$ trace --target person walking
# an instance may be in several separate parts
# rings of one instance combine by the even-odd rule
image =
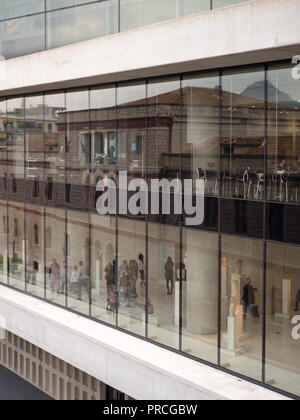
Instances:
[[[296,301],[295,312],[298,312],[299,311],[300,295],[300,290],[298,290],[297,293],[296,297]]]
[[[171,257],[168,257],[167,261],[165,265],[165,276],[167,289],[167,293],[168,295],[172,295],[173,294],[174,284],[174,263]],[[170,282],[171,284],[171,290],[170,287]]]
[[[113,267],[112,263],[109,262],[105,268],[104,270],[105,276],[106,285],[107,291],[107,299],[109,299],[110,294],[112,290],[114,284],[113,279]]]
[[[145,271],[144,256],[141,254],[140,253],[138,260],[138,269],[140,274],[141,282],[140,284],[142,288],[146,286],[145,281]]]

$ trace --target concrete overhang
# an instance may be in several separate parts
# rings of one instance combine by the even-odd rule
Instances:
[[[245,3],[189,16],[182,18],[82,42],[59,48],[9,60],[0,63],[0,96],[29,93],[48,90],[144,78],[190,71],[195,71],[289,59],[300,53],[300,13],[299,0],[254,0]]]
[[[138,400],[288,400],[288,398],[259,386],[240,379],[177,354],[130,335],[98,323],[45,302],[0,285],[0,312],[1,326],[11,332],[105,383],[117,389]]]

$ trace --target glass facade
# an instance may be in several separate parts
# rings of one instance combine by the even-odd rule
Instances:
[[[196,13],[243,2],[247,0],[120,0],[0,0],[0,56],[8,59],[33,53],[115,33]]]
[[[298,325],[300,294],[300,208],[299,173],[300,139],[299,135],[300,89],[287,63],[268,66],[187,74],[42,94],[0,99],[0,278],[3,283],[182,353],[294,395],[300,396],[299,331]],[[204,187],[204,219],[201,224],[188,227],[185,214],[174,214],[174,194],[171,190],[170,214],[165,214],[154,206],[148,214],[115,212],[112,216],[99,215],[95,206],[101,194],[96,187],[98,182],[115,181],[118,192],[124,188],[118,181],[120,173],[126,171],[129,182],[138,178],[148,185],[156,179],[173,182],[202,180]],[[161,192],[160,202],[166,200]]]

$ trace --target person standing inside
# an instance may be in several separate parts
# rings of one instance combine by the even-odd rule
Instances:
[[[171,257],[168,257],[167,261],[165,265],[165,276],[167,289],[167,293],[168,295],[172,295],[173,294],[174,284],[174,263]],[[171,290],[170,287],[170,282],[171,284]]]
[[[260,319],[259,308],[259,304],[258,289],[256,288],[254,288],[254,301],[253,308],[252,306],[254,316],[256,319]]]
[[[129,272],[130,280],[131,296],[134,300],[135,299],[138,297],[136,289],[136,285],[138,277],[138,264],[135,260],[131,260],[129,263]]]
[[[78,300],[81,300],[82,296],[82,288],[84,288],[85,289],[88,296],[89,296],[89,278],[86,274],[86,271],[84,265],[82,261],[80,261],[79,264],[79,273],[78,292]]]
[[[243,294],[242,299],[243,303],[244,315],[244,320],[248,319],[247,318],[247,313],[249,312],[251,316],[252,319],[255,319],[255,317],[252,306],[255,302],[254,288],[251,284],[251,280],[248,276],[245,279],[245,284],[243,290]]]
[[[145,281],[145,270],[144,257],[141,253],[139,256],[138,263],[138,269],[140,274],[141,282],[140,284],[142,288],[146,286]]]
[[[74,266],[70,281],[72,289],[73,294],[76,296],[78,295],[78,291],[79,275],[78,267],[76,266]]]
[[[52,293],[57,292],[58,295],[60,292],[61,285],[60,284],[61,280],[60,271],[60,267],[55,258],[53,258],[52,263],[50,267],[50,282]]]
[[[300,290],[298,290],[297,293],[296,297],[296,301],[295,312],[298,312],[299,311],[300,295]]]
[[[107,298],[108,300],[113,287],[113,265],[109,262],[105,268],[104,270],[105,276],[106,285],[107,291]]]

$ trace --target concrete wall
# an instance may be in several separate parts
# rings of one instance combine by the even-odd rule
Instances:
[[[205,12],[182,18],[84,42],[52,50],[17,58],[0,63],[3,67],[0,71],[0,95],[10,94],[14,91],[22,92],[94,83],[98,83],[144,77],[177,72],[221,67],[262,62],[284,58],[290,58],[300,52],[300,28],[299,24],[300,9],[298,0],[256,0],[217,10]]]
[[[136,338],[55,307],[51,305],[7,288],[0,285],[0,315],[7,330],[13,333],[107,384],[127,394],[136,399],[157,400],[192,400],[243,400],[258,399],[269,400],[286,399],[280,395],[211,368]]]

